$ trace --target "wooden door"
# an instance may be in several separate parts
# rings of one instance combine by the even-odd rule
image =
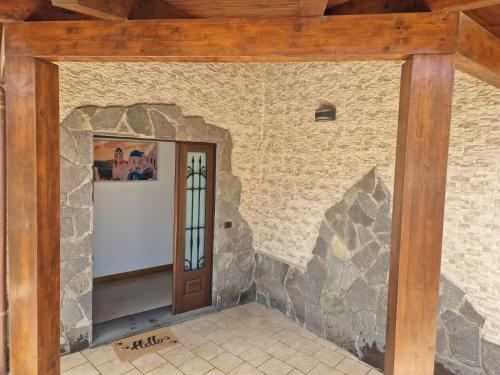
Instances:
[[[215,159],[215,145],[188,143],[179,143],[177,147],[176,196],[176,219],[175,234],[176,242],[174,258],[174,290],[173,309],[174,315],[209,305],[211,300],[212,253],[213,241],[214,203]]]

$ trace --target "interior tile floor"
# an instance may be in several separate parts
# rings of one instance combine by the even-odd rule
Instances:
[[[133,277],[128,279],[95,284],[93,288],[93,323],[95,324],[167,306],[172,305],[172,283],[173,271],[165,271],[142,276]]]
[[[222,374],[239,375],[299,375],[303,374],[316,375],[376,375],[381,373],[360,361],[349,353],[303,328],[283,316],[256,303],[252,303],[208,315],[169,327],[181,339],[178,346],[145,355],[131,362],[122,363],[117,358],[111,346],[103,346],[61,357],[61,375],[142,375],[218,375]]]

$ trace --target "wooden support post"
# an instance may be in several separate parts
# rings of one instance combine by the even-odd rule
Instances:
[[[402,71],[395,177],[387,323],[387,338],[385,362],[385,375],[432,375],[434,370],[442,239],[451,110],[454,76],[454,55],[437,55],[414,55],[404,65]]]
[[[59,375],[60,309],[59,303],[60,275],[59,235],[60,221],[59,152],[58,67],[52,63],[29,57],[7,58],[5,70],[7,100],[6,137],[8,148],[6,153],[7,169],[7,232],[9,295],[9,330],[11,375]]]

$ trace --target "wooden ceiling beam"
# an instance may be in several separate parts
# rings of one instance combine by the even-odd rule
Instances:
[[[388,13],[426,11],[426,7],[423,5],[422,0],[351,0],[338,5],[339,6],[328,7],[327,14],[338,15],[344,14],[348,15],[355,14],[379,14]]]
[[[424,0],[428,8],[433,11],[462,11],[480,8],[500,4],[500,0]]]
[[[137,0],[132,7],[128,17],[130,19],[137,19],[135,20],[144,19],[181,19],[194,18],[188,13],[172,5],[164,0]]]
[[[478,24],[465,14],[461,14],[459,23],[456,58],[456,64],[457,68],[494,86],[500,88],[500,39]]]
[[[131,21],[46,22],[11,24],[7,26],[6,39],[7,56],[33,56],[62,61],[267,61],[391,60],[404,59],[413,54],[455,53],[458,14],[424,13],[402,14],[260,19],[230,19],[212,20],[200,19],[178,20]]]
[[[52,5],[61,8],[69,10],[89,16],[105,20],[123,20],[127,18],[133,4],[135,0],[116,0],[112,1],[94,0],[52,0]]]
[[[299,14],[301,17],[322,16],[324,15],[328,2],[328,0],[300,0],[300,5]]]
[[[40,8],[41,2],[40,0],[26,0],[22,1],[0,1],[0,22],[6,22],[21,21],[26,19],[38,9]]]

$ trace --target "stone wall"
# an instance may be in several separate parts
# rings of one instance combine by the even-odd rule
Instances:
[[[62,123],[61,128],[61,295],[61,352],[65,353],[83,349],[89,345],[92,332],[92,271],[93,231],[92,218],[93,210],[92,187],[92,135],[149,138],[160,140],[197,141],[209,142],[217,145],[216,192],[214,240],[214,265],[213,302],[220,309],[255,299],[255,287],[253,283],[254,253],[250,228],[239,212],[241,183],[238,178],[232,175],[231,163],[232,143],[231,136],[227,130],[208,124],[200,117],[185,117],[176,105],[143,104],[124,107],[106,107],[88,106],[74,109]],[[224,221],[232,221],[232,228],[224,229]]]
[[[241,180],[241,213],[252,229],[254,249],[302,269],[309,263],[324,213],[362,176],[375,166],[391,191],[393,183],[400,73],[400,62],[366,62],[238,64],[213,63],[60,63],[60,95],[61,115],[64,119],[74,108],[86,105],[131,105],[138,102],[161,103],[175,103],[188,115],[202,116],[207,121],[230,131],[233,142],[232,173]],[[445,215],[442,270],[444,275],[466,292],[467,297],[486,319],[482,333],[489,339],[500,345],[500,191],[500,90],[457,71],[455,83]],[[330,123],[314,123],[314,111],[324,102],[337,105],[337,121]]]
[[[373,168],[366,176],[346,192],[342,200],[326,211],[319,232],[316,243],[306,269],[302,269],[260,253],[256,253],[256,269],[257,301],[279,311],[320,336],[332,341],[372,365],[382,369],[384,356],[387,310],[387,299],[391,220],[390,215],[391,193]],[[437,344],[436,375],[500,375],[500,347],[484,339],[481,333],[485,318],[478,313],[460,289],[446,278],[441,278],[439,324]]]

